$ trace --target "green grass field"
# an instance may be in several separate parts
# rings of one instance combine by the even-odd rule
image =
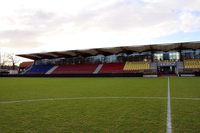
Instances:
[[[142,133],[146,132],[151,133],[166,133],[168,79],[165,77],[162,78],[0,78],[0,133],[38,133],[83,132],[131,132]],[[185,78],[171,77],[170,80],[171,98],[172,132],[190,133],[200,132],[200,78]]]

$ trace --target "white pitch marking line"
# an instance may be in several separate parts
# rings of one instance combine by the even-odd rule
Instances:
[[[167,97],[73,97],[71,98],[54,98],[38,99],[23,100],[7,101],[0,101],[0,104],[4,104],[17,103],[33,102],[42,101],[51,101],[66,100],[77,100],[92,99],[167,99]]]
[[[188,98],[182,97],[184,98],[180,97],[171,97],[171,99],[180,100],[190,100],[199,101],[200,99],[200,98]]]
[[[166,128],[167,133],[172,133],[172,129],[171,116],[171,105],[170,92],[170,80],[168,76],[168,96],[167,109],[167,130]]]
[[[0,101],[0,104],[4,104],[19,103],[35,102],[44,101],[51,101],[66,100],[82,100],[86,99],[84,100],[89,99],[167,99],[167,97],[71,97],[71,98],[69,97],[67,98],[54,98],[38,99],[32,99],[22,100],[6,101]],[[171,97],[171,99],[180,100],[196,100],[196,101],[200,100],[200,98],[187,98]]]

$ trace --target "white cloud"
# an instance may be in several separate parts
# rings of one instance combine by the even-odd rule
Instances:
[[[84,0],[20,0],[16,1],[10,0],[0,0],[0,48],[11,49],[21,52],[23,52],[23,50],[28,53],[34,51],[38,52],[43,51],[72,49],[113,46],[137,44],[140,43],[150,43],[152,39],[168,35],[179,32],[187,32],[200,31],[200,0],[142,0]]]
[[[182,31],[187,32],[200,31],[200,15],[198,16],[195,15],[190,12],[186,12],[182,13],[180,17],[181,27],[180,27]]]

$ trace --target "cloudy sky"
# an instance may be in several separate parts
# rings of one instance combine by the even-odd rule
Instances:
[[[26,53],[50,51],[58,50],[79,49],[105,47],[141,44],[166,43],[169,42],[196,41],[200,41],[200,0],[0,0],[0,51],[6,51],[13,52],[17,54]]]

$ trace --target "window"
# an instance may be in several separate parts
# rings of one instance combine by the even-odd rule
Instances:
[[[163,53],[155,53],[154,56],[154,60],[163,60]]]
[[[170,52],[169,55],[169,59],[172,60],[179,60],[180,59],[180,55],[179,52]]]

